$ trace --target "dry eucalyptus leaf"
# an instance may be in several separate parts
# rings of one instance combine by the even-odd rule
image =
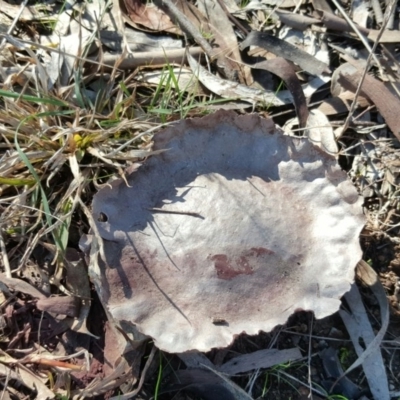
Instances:
[[[340,314],[354,345],[357,355],[361,356],[365,351],[363,347],[360,343],[365,343],[368,347],[375,337],[372,327],[368,319],[367,313],[362,302],[361,296],[356,285],[353,285],[351,291],[346,295],[346,299],[351,301],[352,314],[344,310],[340,310]],[[365,357],[362,363],[364,372],[375,400],[390,400],[388,380],[386,374],[384,362],[379,347],[380,343],[378,341],[376,345],[369,349],[369,354]]]
[[[180,31],[179,28],[174,24],[166,13],[152,3],[138,0],[119,0],[121,10],[126,18],[125,22],[129,22],[127,20],[129,17],[136,29],[141,26],[153,31],[158,31],[156,32],[164,31],[179,35]]]
[[[324,372],[324,378],[321,383],[327,392],[339,394],[347,398],[356,399],[360,399],[360,390],[356,384],[346,376],[342,377],[343,373],[343,368],[338,354],[339,350],[330,346],[323,349],[318,354],[321,361]]]
[[[393,134],[400,140],[400,126],[398,118],[400,114],[400,100],[398,95],[394,94],[385,86],[383,82],[367,74],[364,79],[360,93],[372,101],[380,113]],[[341,72],[338,81],[345,88],[355,92],[363,74],[363,70],[354,68],[354,72],[346,71]]]
[[[224,74],[227,76],[236,77],[236,79],[242,78],[240,82],[252,82],[252,80],[249,68],[243,65],[243,61],[238,47],[238,43],[236,34],[228,17],[227,14],[218,2],[214,0],[198,0],[197,6],[201,12],[205,15],[213,36],[213,46],[217,45],[218,57],[226,57],[225,63],[225,65],[233,70]],[[239,74],[240,70],[246,77],[240,77]],[[227,59],[231,60],[229,64],[226,63]]]
[[[271,52],[277,56],[287,59],[297,64],[308,73],[319,76],[331,72],[328,65],[326,63],[319,60],[307,52],[288,42],[270,34],[262,32],[253,31],[248,34],[245,40],[241,43],[240,47],[242,50],[251,46],[257,46]]]
[[[316,146],[320,147],[324,151],[329,154],[333,155],[337,155],[339,150],[336,141],[335,135],[331,124],[329,120],[325,114],[321,110],[315,109],[309,112],[309,117],[307,123],[307,135],[312,143]]]
[[[270,91],[256,89],[251,87],[218,77],[200,65],[188,51],[186,55],[188,62],[193,72],[199,81],[208,89],[212,92],[224,98],[227,98],[231,100],[238,99],[255,104],[259,102],[269,105],[279,106],[292,103],[293,99],[289,91],[283,91],[277,94]]]
[[[385,290],[376,273],[365,261],[361,260],[358,265],[357,273],[360,279],[369,286],[378,301],[381,313],[381,329],[375,334],[370,322],[357,286],[354,283],[350,292],[346,294],[346,300],[352,313],[342,310],[339,312],[351,338],[358,357],[358,359],[344,372],[347,374],[360,365],[362,365],[366,377],[374,400],[385,400],[390,398],[388,381],[383,358],[381,353],[380,346],[385,335],[389,324],[389,306]],[[364,349],[361,343],[367,348]]]
[[[205,400],[213,400],[217,399],[222,400],[250,400],[254,399],[235,383],[216,371],[200,369],[190,369],[182,370],[182,369],[175,372],[174,377],[174,381],[167,387],[168,391],[172,391],[187,392],[196,397]]]
[[[75,249],[67,248],[66,257],[64,260],[67,274],[66,275],[66,286],[69,291],[80,300],[79,309],[78,307],[79,314],[70,319],[66,320],[71,329],[77,332],[87,334],[94,337],[97,337],[91,333],[86,326],[87,318],[89,314],[91,304],[90,285],[84,260],[81,258],[79,253]]]
[[[309,113],[305,95],[295,71],[295,69],[292,63],[280,57],[275,57],[277,58],[259,62],[253,65],[252,68],[264,69],[280,77],[285,83],[293,97],[293,100],[300,127],[305,127],[308,119]]]
[[[46,385],[46,378],[42,378],[36,373],[31,372],[26,366],[19,363],[17,359],[12,360],[12,359],[9,355],[3,356],[2,354],[2,362],[0,365],[0,376],[7,376],[10,380],[8,384],[9,388],[15,393],[13,386],[14,386],[14,379],[17,384],[17,388],[21,384],[25,387],[33,391],[36,399],[41,400],[47,400],[55,398],[55,393],[49,389]],[[12,369],[2,363],[11,363],[9,362],[13,360],[14,366]]]
[[[43,293],[30,284],[21,279],[15,278],[8,278],[5,273],[0,273],[0,281],[8,287],[8,289],[20,292],[26,294],[27,294],[35,298],[41,299],[45,299],[47,295]]]
[[[231,376],[262,368],[269,368],[275,365],[282,364],[298,360],[303,357],[299,348],[296,347],[282,350],[274,349],[264,349],[234,357],[222,365],[218,371]]]
[[[90,274],[109,317],[127,333],[138,331],[153,338],[157,346],[165,351],[177,353],[193,350],[206,351],[227,346],[241,333],[256,334],[260,331],[269,331],[279,324],[284,324],[290,315],[299,310],[312,310],[319,319],[339,310],[341,296],[349,290],[354,278],[354,269],[361,256],[358,236],[365,222],[361,207],[362,200],[334,158],[316,148],[306,139],[286,135],[270,121],[254,115],[239,116],[232,112],[221,111],[207,117],[181,121],[157,134],[154,139],[154,150],[169,149],[145,161],[141,168],[127,177],[129,186],[121,179],[113,181],[98,192],[93,203],[94,233],[104,245],[104,261],[90,262]]]
[[[301,130],[314,146],[316,146],[329,155],[334,156],[338,156],[338,148],[334,131],[329,120],[325,114],[318,109],[310,110],[307,120],[306,129]],[[299,118],[297,117],[287,121],[283,128],[286,133],[290,135],[292,132],[294,126],[300,126]]]
[[[72,317],[78,317],[79,313],[80,302],[78,298],[70,296],[54,296],[56,297],[43,298],[38,300],[36,304],[37,308],[40,310],[52,313],[66,315]]]

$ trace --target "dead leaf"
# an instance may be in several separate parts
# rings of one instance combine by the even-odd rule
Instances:
[[[283,26],[279,32],[279,38],[301,50],[328,66],[330,63],[330,59],[329,52],[326,46],[322,43],[311,29],[307,29],[303,31],[296,30],[286,26]],[[325,76],[329,76],[327,73]]]
[[[339,150],[336,141],[335,135],[333,129],[329,120],[325,114],[321,110],[315,109],[310,111],[309,117],[307,121],[307,130],[306,128],[307,135],[312,143],[316,146],[320,148],[328,154],[335,156],[337,156]]]
[[[255,104],[259,102],[269,105],[274,105],[276,106],[285,104],[289,104],[293,102],[292,96],[288,93],[278,93],[277,96],[274,92],[270,92],[253,88],[227,80],[220,78],[209,72],[203,67],[187,52],[187,58],[190,66],[194,74],[205,87],[214,93],[220,95],[221,97],[231,99],[229,100],[238,99]]]
[[[312,0],[312,4],[315,10],[326,11],[332,13],[333,13],[333,11],[330,5],[327,0]]]
[[[126,365],[126,361],[122,358],[121,361],[115,365],[113,370],[111,374],[101,379],[97,377],[90,382],[87,386],[82,389],[78,389],[72,392],[72,398],[81,399],[99,396],[109,391],[113,391],[121,386],[124,383],[132,378],[130,373],[126,371],[129,370],[129,366]],[[123,398],[121,394],[120,396],[121,400]]]
[[[367,74],[365,77],[361,90],[361,94],[369,99],[374,103],[384,119],[386,123],[394,135],[400,140],[400,124],[399,120],[400,110],[400,102],[397,96],[392,93],[384,84],[384,83],[373,77]],[[340,74],[339,81],[343,87],[344,87],[355,92],[364,72],[354,69],[354,72],[344,72]]]
[[[243,68],[242,63],[242,58],[238,46],[237,37],[232,25],[225,12],[217,1],[213,0],[200,0],[198,3],[198,8],[205,16],[208,22],[209,28],[213,36],[213,40],[218,46],[216,50],[218,58],[223,57],[231,63],[225,65],[225,67],[229,67],[233,70],[223,74],[233,78],[230,80],[237,80],[241,78],[241,83],[250,82],[251,84],[251,80],[248,67]],[[241,72],[243,76],[238,77],[239,72]]]
[[[360,277],[372,290],[379,303],[381,314],[381,327],[378,333],[375,335],[370,323],[359,292],[357,286],[353,284],[351,291],[346,294],[346,300],[352,313],[340,309],[339,313],[345,324],[354,345],[358,358],[345,372],[346,375],[355,368],[362,365],[372,393],[375,400],[389,400],[390,398],[388,382],[384,363],[380,349],[380,345],[386,332],[389,322],[389,307],[385,291],[374,270],[364,261],[360,261],[358,265],[358,273]],[[359,341],[362,340],[366,347],[364,350]]]
[[[150,2],[145,2],[141,0],[118,0],[122,12],[124,16],[129,18],[135,28],[144,27],[152,31],[160,32],[161,31],[177,34],[181,34],[180,29],[174,24],[166,13],[152,3]],[[128,22],[126,18],[124,22]]]
[[[286,60],[278,56],[277,58],[265,61],[259,62],[251,66],[253,68],[266,70],[280,77],[285,83],[293,97],[293,100],[299,122],[299,126],[302,128],[306,126],[309,113],[305,96],[300,83],[295,72],[293,64]]]
[[[344,86],[342,85],[343,79],[341,81],[341,74],[353,73],[359,68],[361,69],[367,65],[365,64],[354,60],[353,63],[347,62],[343,63],[335,69],[332,75],[331,82],[331,92],[332,96],[337,97],[341,95],[342,93],[347,92],[349,93],[349,85]],[[354,100],[354,93],[353,98]]]
[[[6,285],[9,289],[27,294],[35,298],[41,299],[45,299],[47,296],[34,287],[28,283],[20,279],[16,278],[8,278],[5,273],[0,273],[0,279],[2,283]]]
[[[199,369],[208,367],[213,369],[215,366],[205,355],[205,354],[200,352],[194,351],[190,351],[188,352],[180,353],[178,354],[179,358],[183,361],[188,369],[195,369],[199,368]]]
[[[202,369],[189,369],[185,370],[179,370],[174,373],[174,382],[167,386],[167,391],[184,391],[196,396],[204,400],[213,400],[217,399],[222,400],[252,400],[252,397],[247,394],[246,392],[233,382],[226,378],[222,378],[211,371],[206,371]]]
[[[39,375],[32,372],[27,368],[23,365],[19,364],[17,359],[14,359],[14,368],[12,369],[0,362],[0,376],[5,376],[15,380],[23,385],[27,388],[35,393],[35,399],[42,400],[47,400],[55,398],[55,393],[50,390],[45,384],[45,380],[40,379]],[[4,363],[3,356],[1,357],[1,358]],[[6,357],[10,359],[10,355]],[[10,360],[7,361],[10,363]]]
[[[71,329],[77,332],[84,333],[94,337],[99,338],[88,331],[86,325],[86,321],[89,314],[91,302],[91,296],[89,283],[89,279],[87,275],[87,269],[81,254],[73,248],[67,248],[66,255],[64,260],[67,273],[66,276],[66,286],[69,291],[80,300],[79,313],[75,318],[66,320],[69,324]]]
[[[348,113],[350,109],[351,103],[354,99],[354,93],[347,91],[342,93],[338,96],[325,99],[317,108],[326,116],[335,115],[343,113]],[[360,96],[357,99],[359,107],[364,108],[369,106],[370,104],[364,97]]]
[[[306,52],[291,44],[267,33],[252,31],[241,44],[240,47],[242,50],[250,46],[258,46],[271,52],[278,56],[291,61],[297,64],[307,72],[318,76],[327,73],[331,72],[327,64],[320,61]]]
[[[219,372],[226,374],[230,376],[239,374],[262,368],[269,368],[276,365],[298,360],[302,358],[302,354],[298,348],[293,348],[284,350],[272,349],[266,349],[247,354],[240,355],[231,359],[219,368]]]
[[[308,137],[311,143],[316,147],[320,149],[330,156],[337,156],[339,151],[337,146],[335,134],[328,118],[320,109],[315,109],[310,111],[307,121],[306,128],[304,131],[304,135]],[[294,126],[299,125],[298,118],[294,118],[288,121],[283,127],[286,133],[290,135]]]
[[[43,299],[39,299],[36,304],[36,306],[39,310],[48,312],[58,314],[66,315],[72,317],[76,317],[79,315],[80,301],[78,298],[69,296],[57,296],[55,297],[51,297]]]
[[[360,391],[356,384],[353,383],[350,379],[345,376],[343,377],[336,383],[337,378],[343,375],[343,370],[338,355],[338,350],[332,347],[328,347],[319,352],[319,356],[321,360],[324,370],[324,375],[325,379],[321,382],[324,387],[328,392],[330,394],[335,394],[344,396],[347,398],[360,398]]]

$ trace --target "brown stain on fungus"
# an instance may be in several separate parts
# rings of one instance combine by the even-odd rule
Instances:
[[[229,280],[234,278],[239,275],[252,275],[258,267],[264,260],[257,260],[260,258],[265,259],[265,256],[273,254],[273,251],[260,247],[255,247],[245,251],[238,257],[231,258],[224,254],[217,254],[210,257],[211,260],[214,261],[214,266],[217,272],[217,277],[221,279]]]
[[[250,250],[252,254],[253,255],[257,257],[258,257],[262,255],[270,255],[274,253],[273,251],[266,248],[260,247],[254,247]]]

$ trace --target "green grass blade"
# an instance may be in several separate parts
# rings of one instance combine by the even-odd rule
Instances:
[[[158,396],[161,383],[163,369],[162,362],[162,354],[160,350],[159,355],[159,369],[157,379],[154,396],[154,400],[158,400]]]
[[[68,106],[68,104],[67,103],[60,100],[49,98],[41,98],[36,96],[20,94],[0,89],[0,96],[17,99],[21,99],[27,101],[35,103],[48,104],[56,106]]]
[[[33,186],[36,182],[37,181],[33,179],[13,178],[0,177],[0,184],[2,184],[12,186],[25,186],[25,185],[29,186]]]

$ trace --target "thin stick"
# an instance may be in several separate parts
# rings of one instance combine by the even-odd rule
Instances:
[[[180,27],[184,32],[192,37],[199,46],[201,46],[204,51],[210,58],[214,58],[216,55],[214,50],[204,37],[201,34],[194,24],[188,19],[186,15],[179,10],[171,0],[158,0],[154,3],[159,7],[165,6],[175,18],[178,23]]]
[[[27,5],[28,1],[29,0],[24,0],[22,4],[21,5],[20,9],[17,14],[8,30],[7,29],[7,34],[10,35],[14,29],[22,13]],[[6,42],[6,38],[4,37],[0,45],[0,50],[2,50]]]
[[[358,36],[365,47],[369,52],[370,54],[372,53],[372,49],[364,35],[362,34],[354,23],[349,17],[346,13],[345,11],[338,2],[337,0],[332,0],[332,1],[335,5],[340,13],[342,14],[344,18],[350,26],[355,32]],[[374,56],[374,60],[379,67],[381,65],[380,64],[375,54],[372,55],[373,58]]]
[[[312,376],[311,370],[312,346],[312,340],[313,320],[313,316],[311,313],[310,332],[309,336],[308,355],[308,381],[310,393],[311,400],[313,399],[312,390],[313,389],[312,384],[312,380],[311,376]]]
[[[374,53],[376,49],[380,39],[385,30],[387,24],[392,13],[395,0],[392,0],[391,3],[386,10],[384,20],[375,42],[372,48],[368,57],[366,65],[361,79],[359,83],[352,103],[349,112],[348,116],[343,126],[341,134],[345,132],[349,125],[351,119],[352,119],[357,103],[357,99],[359,95],[364,81],[368,71],[369,66],[373,57],[376,58]],[[336,2],[336,0],[331,1]]]
[[[5,273],[7,278],[11,278],[12,277],[11,273],[11,269],[8,257],[7,252],[4,241],[3,236],[0,228],[0,248],[3,260],[4,270],[5,268]]]
[[[223,0],[217,0],[220,6],[226,14],[229,19],[241,30],[244,35],[248,35],[249,31],[242,25],[240,21],[231,14],[227,8]]]
[[[197,212],[183,211],[167,210],[159,208],[147,208],[147,210],[159,213],[173,214],[186,215],[187,215],[200,218],[205,218],[198,213]]]
[[[159,64],[164,64],[166,59],[168,59],[170,63],[177,62],[181,63],[182,59],[186,58],[185,54],[187,50],[185,48],[181,49],[166,49],[149,52],[137,52],[130,54],[122,60],[120,65],[118,65],[118,70],[131,69],[140,66]],[[56,53],[90,63],[103,67],[113,67],[119,58],[123,57],[123,53],[114,54],[108,53],[104,53],[104,58],[102,62],[98,62],[94,56],[87,57],[87,58],[74,55],[61,50],[57,49],[28,40],[18,39],[13,38],[11,35],[0,33],[0,37],[5,38],[8,42],[17,47],[21,48],[23,44],[43,49],[47,51]],[[193,47],[188,50],[194,56],[198,56],[202,54],[201,48],[197,47]]]

